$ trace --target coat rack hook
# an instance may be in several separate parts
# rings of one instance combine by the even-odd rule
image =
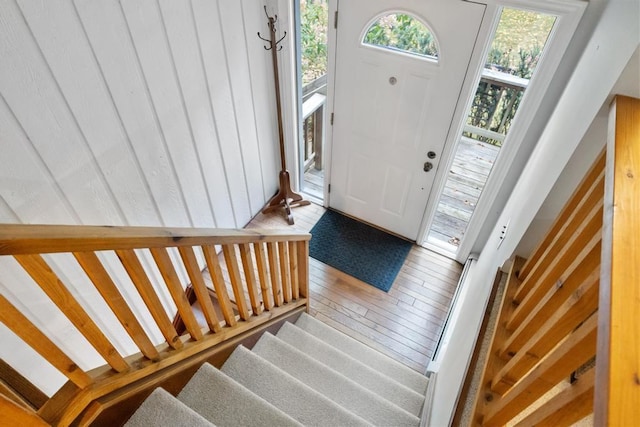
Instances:
[[[264,11],[266,16],[269,21],[273,20],[273,22],[274,24],[277,20],[278,19],[277,14],[272,17],[268,14],[267,7],[268,6],[264,5]]]
[[[264,37],[259,33],[261,32],[257,32],[258,37],[262,40],[270,44],[271,42],[271,40]],[[271,46],[263,46],[265,50],[270,50],[271,48]]]
[[[287,33],[285,30],[282,37],[276,41],[275,38],[276,32],[275,23],[277,20],[277,15],[271,16],[268,13],[266,5],[264,5],[264,11],[266,16],[268,20],[268,24],[270,32],[270,38],[266,38],[262,36],[260,32],[257,33],[258,37],[263,41],[268,43],[268,46],[263,46],[265,50],[281,51],[283,47],[278,45],[287,37]]]

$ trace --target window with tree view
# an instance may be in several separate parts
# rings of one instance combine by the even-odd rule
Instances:
[[[468,226],[503,144],[509,143],[507,137],[513,125],[517,123],[516,114],[522,102],[526,102],[524,94],[541,58],[557,17],[533,11],[511,8],[503,8],[500,19],[474,96],[462,132],[456,143],[454,159],[439,197],[438,205],[429,230],[428,242],[451,253],[456,253],[465,236]]]
[[[484,72],[478,87],[470,110],[464,135],[468,137],[494,145],[501,146],[519,106],[526,88],[540,59],[543,49],[555,21],[555,16],[517,9],[504,8],[487,58]],[[479,128],[498,134],[495,135],[474,131],[473,128]]]
[[[407,14],[397,13],[391,13],[380,18],[371,25],[364,36],[363,43],[367,45],[405,52],[410,54],[429,57],[433,59],[438,58],[438,51],[436,43],[432,33],[420,20]]]

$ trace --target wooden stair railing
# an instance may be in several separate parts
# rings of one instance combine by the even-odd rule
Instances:
[[[603,271],[600,296],[601,313],[598,328],[598,357],[596,365],[596,386],[594,415],[595,425],[627,425],[640,419],[640,188],[638,182],[640,178],[640,99],[618,96],[613,102],[609,117],[608,155],[604,208],[605,227],[603,233]]]
[[[484,368],[472,418],[472,425],[497,426],[506,424],[563,426],[571,424],[593,413],[596,425],[620,425],[640,417],[640,289],[640,187],[635,183],[640,175],[640,101],[618,96],[611,118],[615,135],[610,135],[607,150],[601,154],[565,206],[548,232],[528,260],[514,258]]]
[[[39,409],[19,404],[19,400],[0,394],[0,411],[29,422],[35,420],[54,425],[70,425],[97,399],[186,360],[295,310],[308,307],[308,234],[268,230],[189,229],[168,228],[25,225],[0,225],[0,255],[13,257],[106,362],[105,366],[86,372],[23,313],[5,295],[0,295],[0,321],[70,380]],[[70,253],[119,321],[123,330],[133,341],[141,353],[123,356],[116,350],[111,337],[100,329],[93,318],[49,265],[44,254]],[[147,335],[130,304],[116,285],[118,278],[111,275],[102,255],[103,250],[114,252],[165,341],[158,345]],[[188,333],[182,336],[178,334],[156,291],[160,287],[164,288],[175,304]],[[178,268],[185,269],[206,322],[206,327],[199,326],[178,274]],[[155,283],[145,270],[140,250],[148,251],[164,282]],[[197,258],[205,260],[221,315],[220,319],[214,307]],[[221,247],[222,256],[218,255],[216,247]],[[27,307],[30,301],[20,301]],[[171,252],[180,254],[172,258]],[[90,421],[96,414],[86,417]]]

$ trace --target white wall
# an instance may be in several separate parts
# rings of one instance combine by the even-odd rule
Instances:
[[[552,225],[560,212],[571,196],[606,144],[607,132],[607,116],[597,116],[591,125],[547,197],[529,226],[526,232],[515,250],[515,254],[527,259]]]
[[[276,190],[279,167],[271,59],[255,32],[268,33],[262,2],[207,0],[3,0],[0,6],[0,223],[90,224],[241,228],[257,213]],[[31,307],[26,311],[36,324],[53,333],[69,353],[80,357],[85,370],[104,362],[96,355],[11,259],[0,259],[0,292],[20,307],[28,300]],[[124,354],[135,350],[103,302],[71,260],[58,257],[51,263],[89,312],[98,316],[103,327],[115,337],[117,348]],[[34,357],[2,326],[0,356],[11,363],[23,360],[26,372]],[[118,279],[123,293],[136,300],[135,292],[118,262],[112,256],[108,266]],[[166,295],[162,301],[170,312],[174,307]],[[157,339],[160,335],[145,321],[148,332]],[[54,375],[48,370],[29,377],[46,377]],[[139,304],[137,312],[141,318],[148,316]],[[153,274],[154,267],[147,261],[144,266]],[[53,384],[44,388],[49,394],[56,388]]]
[[[540,139],[512,193],[475,266],[464,284],[453,314],[453,319],[445,332],[442,349],[430,368],[438,373],[432,405],[431,423],[438,426],[449,425],[466,372],[496,271],[512,254],[585,134],[604,103],[608,100],[616,82],[640,43],[640,4],[635,0],[610,0],[607,4],[565,90]],[[502,244],[498,246],[501,226],[509,222],[509,229]]]

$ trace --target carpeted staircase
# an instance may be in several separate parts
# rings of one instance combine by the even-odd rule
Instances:
[[[131,427],[164,425],[179,426],[314,426],[419,426],[428,380],[422,375],[303,313],[295,324],[285,323],[276,335],[265,333],[251,351],[240,345],[219,370],[207,364],[202,366],[178,395],[174,397],[161,389],[155,389],[126,424]]]

